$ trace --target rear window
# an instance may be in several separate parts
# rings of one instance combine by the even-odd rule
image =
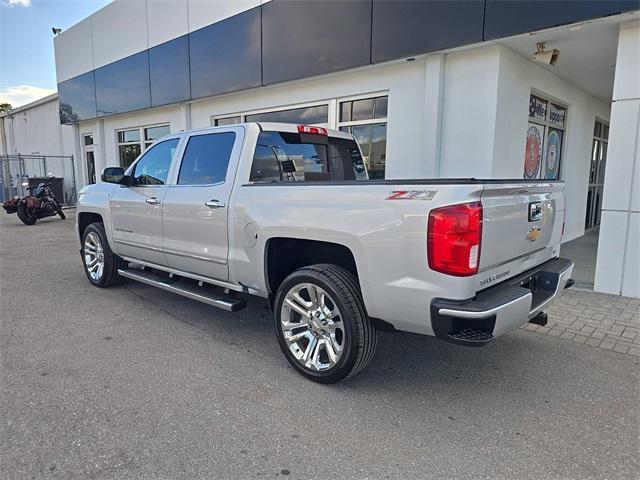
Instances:
[[[255,152],[249,181],[258,182],[285,182],[308,181],[350,180],[367,180],[366,168],[355,140],[285,132],[260,132]]]

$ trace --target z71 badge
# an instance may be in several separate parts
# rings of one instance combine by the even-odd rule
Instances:
[[[412,190],[408,191],[393,191],[388,194],[386,198],[388,200],[431,200],[434,198],[438,191]]]

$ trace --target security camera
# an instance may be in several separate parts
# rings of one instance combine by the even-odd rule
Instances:
[[[537,52],[533,54],[532,60],[541,63],[553,66],[555,65],[559,57],[560,52],[556,49],[549,50],[545,50],[545,43],[537,43]]]
[[[54,36],[62,32],[62,29],[60,28],[52,27],[52,29],[51,29]]]

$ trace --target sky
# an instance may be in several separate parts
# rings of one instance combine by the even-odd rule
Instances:
[[[56,91],[56,82],[52,27],[66,29],[108,4],[111,0],[0,0],[0,103],[10,103],[14,108],[50,94]]]

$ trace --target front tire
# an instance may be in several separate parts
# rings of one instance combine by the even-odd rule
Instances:
[[[16,212],[19,219],[26,225],[30,226],[35,224],[37,220],[36,214],[30,214],[28,209],[26,203],[20,203],[17,208]]]
[[[119,285],[124,281],[124,277],[120,276],[117,272],[119,268],[125,268],[125,262],[111,251],[103,224],[101,223],[92,223],[85,230],[83,234],[82,245],[82,256],[84,269],[88,279],[95,286],[103,288]]]
[[[367,315],[356,278],[344,268],[330,264],[319,264],[298,269],[287,277],[279,287],[274,304],[275,331],[282,351],[293,367],[304,376],[316,382],[328,384],[344,380],[354,375],[364,368],[374,356],[377,340],[377,332]]]

